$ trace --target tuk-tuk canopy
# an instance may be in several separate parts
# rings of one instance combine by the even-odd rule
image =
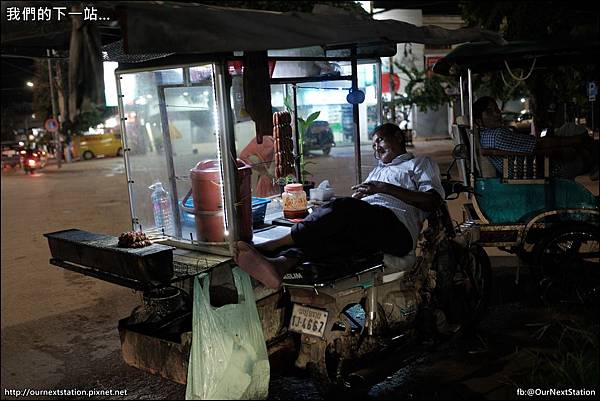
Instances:
[[[433,72],[444,75],[463,75],[468,68],[475,73],[501,70],[505,68],[505,62],[512,68],[518,68],[531,69],[532,67],[541,68],[558,65],[585,63],[595,63],[600,55],[600,41],[547,41],[543,42],[515,41],[502,46],[487,42],[468,43],[459,46],[436,63],[433,68]]]
[[[276,12],[218,7],[199,4],[178,3],[176,7],[167,4],[155,5],[128,3],[121,15],[125,54],[168,53],[218,53],[236,51],[255,51],[297,48],[311,46],[336,46],[351,45],[368,46],[409,42],[428,44],[450,44],[488,40],[499,44],[504,42],[500,34],[475,28],[465,28],[450,30],[434,26],[419,26],[395,20],[374,20],[366,15],[358,15],[328,6],[316,6],[313,13],[289,12]]]

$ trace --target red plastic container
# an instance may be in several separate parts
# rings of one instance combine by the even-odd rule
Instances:
[[[224,214],[221,190],[220,169],[218,161],[214,160],[207,160],[198,163],[190,172],[192,187],[196,227],[199,240],[205,242],[224,242]],[[252,227],[251,171],[251,167],[238,158],[238,180],[239,184],[237,197],[239,201],[237,208],[237,212],[240,234],[240,240],[251,241],[253,236]]]

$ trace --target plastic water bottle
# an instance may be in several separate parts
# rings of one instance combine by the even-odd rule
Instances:
[[[156,229],[160,232],[164,232],[165,235],[174,235],[174,229],[170,197],[167,191],[163,187],[162,182],[157,182],[148,187],[152,191],[151,198],[153,207],[154,217]]]

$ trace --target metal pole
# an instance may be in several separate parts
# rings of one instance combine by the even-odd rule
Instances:
[[[218,152],[220,152],[222,165],[222,182],[225,210],[225,229],[229,232],[228,238],[231,252],[233,253],[232,247],[240,237],[237,208],[235,206],[239,200],[237,198],[237,170],[234,127],[230,97],[230,92],[227,82],[228,69],[225,61],[220,61],[214,65],[215,73],[215,83],[216,97],[218,108],[219,125],[218,136]]]
[[[173,157],[170,130],[165,97],[165,88],[160,87],[158,91],[159,108],[162,128],[164,149],[168,171],[170,186],[171,207],[173,215],[175,233],[174,234],[177,238],[182,238],[182,230],[179,209],[179,200],[177,188],[177,181]],[[159,86],[162,82],[162,79],[159,73],[155,73],[156,79]]]
[[[54,87],[52,73],[51,56],[50,51],[51,50],[47,49],[48,63],[48,72],[50,92],[52,111],[52,116],[54,120],[58,121],[57,118],[56,104],[54,94]],[[57,131],[53,133],[55,145],[55,158],[57,161],[57,167],[61,169],[62,157],[60,150],[60,141],[59,132]]]
[[[131,216],[132,228],[135,232],[137,229],[136,224],[139,225],[139,221],[136,216],[132,184],[135,182],[132,179],[129,158],[130,149],[129,149],[125,122],[126,120],[123,99],[124,95],[122,94],[121,77],[119,73],[115,72],[119,116],[121,131],[121,136],[124,158],[125,171],[126,175],[130,209]]]
[[[382,91],[382,71],[381,60],[379,59],[376,63],[376,77],[377,81],[376,90],[376,95],[378,111],[378,118],[377,125],[381,125],[383,121],[383,114]]]
[[[464,96],[463,83],[463,79],[462,74],[459,78],[460,92],[460,110],[461,116],[464,116]]]
[[[362,183],[361,164],[360,136],[359,113],[359,108],[358,104],[353,104],[354,135],[355,160],[356,176],[356,184]],[[356,46],[352,46],[351,50],[351,54],[352,60],[351,59],[352,79],[352,89],[358,89],[357,64],[357,53]]]
[[[300,138],[298,125],[298,121],[297,94],[297,84],[292,84],[293,93],[294,111],[294,133],[296,148],[296,152],[295,163],[297,174],[297,178],[298,182],[302,182],[302,170],[301,161],[303,154],[304,144],[300,142]],[[307,127],[304,128],[307,129]]]
[[[474,185],[474,149],[475,151],[474,142],[474,132],[473,109],[472,111],[473,105],[472,76],[471,69],[468,69],[468,88],[469,110],[470,137],[470,171],[471,185]]]
[[[394,69],[393,64],[394,58],[393,56],[389,58],[389,79],[388,83],[390,94],[390,113],[391,115],[390,122],[396,123],[396,115],[394,99],[395,95],[395,85],[393,77],[394,77]]]

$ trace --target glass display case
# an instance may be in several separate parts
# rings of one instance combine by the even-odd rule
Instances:
[[[193,66],[160,70],[118,73],[123,119],[126,164],[131,204],[132,223],[134,230],[142,231],[156,239],[161,237],[182,243],[197,244],[203,242],[218,246],[226,244],[224,235],[199,232],[199,220],[212,222],[203,226],[205,230],[215,230],[225,234],[225,220],[223,208],[222,171],[220,163],[217,104],[214,78],[216,69],[212,63]],[[194,185],[210,188],[206,195],[214,198],[210,204],[204,205],[205,210],[195,210],[193,192]],[[221,229],[214,228],[212,220],[220,220]],[[193,175],[192,170],[200,164],[200,174]],[[204,183],[203,172],[209,185]]]
[[[182,64],[173,66],[129,69],[125,66],[116,70],[121,126],[133,230],[146,232],[153,240],[179,246],[228,256],[231,238],[252,240],[252,207],[256,198],[277,197],[282,192],[274,177],[273,138],[265,135],[261,144],[257,142],[255,125],[244,106],[244,71],[242,58],[226,60]],[[329,180],[338,190],[335,195],[349,195],[349,189],[360,175],[360,147],[368,144],[368,132],[378,121],[380,114],[371,111],[379,106],[377,94],[380,83],[376,61],[367,61],[352,65],[351,61],[312,56],[303,61],[300,57],[282,54],[269,59],[272,112],[288,111],[295,115],[291,122],[295,133],[294,159],[299,160],[298,147],[297,118],[305,118],[316,110],[321,112],[314,129],[330,128],[334,145],[308,147],[305,141],[306,160],[310,159],[310,172],[314,181]],[[367,94],[365,103],[358,105],[349,104],[345,98],[354,83]],[[301,69],[306,63],[322,67],[315,73],[300,73],[293,77],[294,65]],[[278,203],[272,202],[269,209]]]

